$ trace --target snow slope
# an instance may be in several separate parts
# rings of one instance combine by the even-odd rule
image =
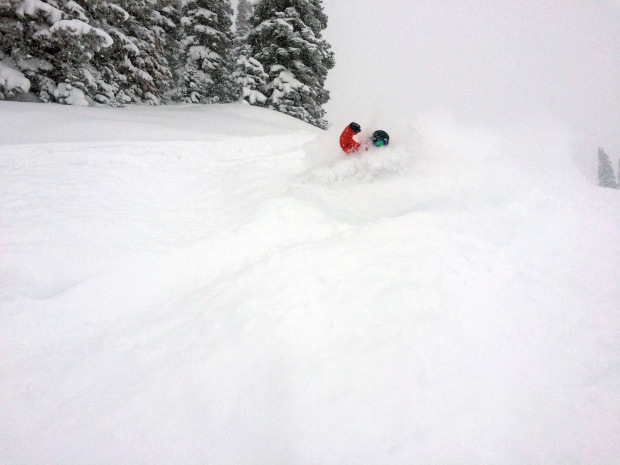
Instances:
[[[242,105],[110,109],[0,102],[0,463],[5,464],[450,464],[615,464],[620,460],[620,294],[619,191],[599,188],[570,162],[571,134],[549,120],[512,125],[510,130],[492,133],[436,116],[421,117],[414,127],[388,128],[394,142],[386,149],[346,158],[335,145],[340,127],[323,132],[280,114]]]

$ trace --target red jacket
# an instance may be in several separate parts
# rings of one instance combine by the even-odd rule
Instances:
[[[339,140],[342,150],[347,153],[352,153],[357,151],[361,146],[361,144],[353,139],[353,136],[357,134],[348,126],[347,126],[342,133]]]

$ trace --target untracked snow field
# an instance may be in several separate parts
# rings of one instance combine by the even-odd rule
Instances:
[[[494,132],[464,127],[447,118],[426,116],[399,127],[384,127],[392,136],[390,147],[346,157],[336,144],[344,120],[325,132],[278,113],[242,105],[109,108],[73,108],[56,105],[0,102],[0,463],[4,465],[204,465],[619,464],[620,447],[620,191],[600,188],[571,162],[571,136],[558,125],[542,120]]]

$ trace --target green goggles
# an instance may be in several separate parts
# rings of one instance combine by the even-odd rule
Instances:
[[[386,145],[385,141],[380,139],[378,139],[374,141],[373,144],[375,147],[380,147]]]

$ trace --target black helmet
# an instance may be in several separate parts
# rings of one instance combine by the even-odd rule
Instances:
[[[377,130],[372,134],[371,139],[373,145],[378,146],[388,145],[389,143],[389,136],[386,131],[381,130]]]
[[[357,134],[361,132],[361,128],[359,124],[354,122],[351,122],[349,126],[353,132]]]

